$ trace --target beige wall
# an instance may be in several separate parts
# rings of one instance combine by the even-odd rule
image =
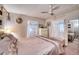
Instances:
[[[16,34],[15,36],[17,36],[17,38],[21,38],[19,39],[27,37],[27,21],[29,20],[33,20],[37,21],[42,24],[44,24],[44,20],[43,19],[35,18],[24,15],[12,13],[10,13],[11,19],[10,21],[5,18],[5,22],[4,23],[5,25],[4,26],[9,28],[10,31]],[[16,19],[19,17],[21,17],[23,19],[23,23],[21,24],[16,23]]]
[[[54,15],[57,17],[55,18],[54,16],[46,20],[46,24],[47,22],[51,22],[51,25],[49,29],[49,36],[52,37],[56,37],[54,36],[58,34],[56,32],[57,30],[53,27],[52,27],[55,22],[57,21],[64,20],[65,24],[65,25],[64,29],[65,27],[64,34],[65,35],[62,35],[62,38],[66,39],[65,40],[65,45],[68,45],[68,38],[67,34],[68,36],[67,30],[68,32],[67,26],[68,20],[70,20],[74,19],[79,18],[79,10],[75,10],[70,12],[60,15],[62,14],[58,15]],[[59,34],[56,38],[59,37],[61,37]],[[54,30],[55,30],[55,31],[54,32]]]

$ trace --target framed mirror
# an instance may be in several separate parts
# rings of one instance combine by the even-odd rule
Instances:
[[[21,18],[17,18],[16,21],[19,25],[20,24],[23,22],[23,19]]]

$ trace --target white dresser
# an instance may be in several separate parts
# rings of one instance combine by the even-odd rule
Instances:
[[[48,33],[49,35],[48,30],[47,28],[46,28],[39,28],[39,35],[46,37],[48,37]]]

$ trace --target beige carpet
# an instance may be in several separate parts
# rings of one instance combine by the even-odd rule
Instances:
[[[73,42],[69,42],[69,44],[65,49],[65,54],[68,55],[79,55],[79,39],[74,39],[74,41]]]

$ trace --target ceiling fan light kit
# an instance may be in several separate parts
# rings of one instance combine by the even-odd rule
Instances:
[[[50,4],[49,7],[49,11],[48,12],[44,11],[40,13],[46,14],[47,12],[47,14],[54,15],[54,12],[53,11],[59,8],[58,6],[54,7],[53,4]]]

